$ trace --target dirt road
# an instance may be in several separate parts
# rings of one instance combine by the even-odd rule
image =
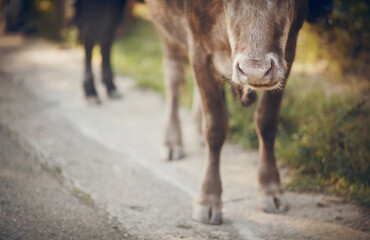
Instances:
[[[204,149],[198,145],[189,111],[182,109],[181,116],[187,157],[183,160],[174,162],[164,162],[159,159],[159,148],[162,136],[164,104],[163,98],[151,91],[137,89],[130,78],[116,77],[118,86],[125,96],[122,100],[114,101],[107,99],[102,85],[98,82],[98,89],[103,101],[103,105],[88,105],[83,98],[81,86],[83,52],[78,49],[64,49],[40,39],[24,39],[18,36],[0,36],[0,188],[0,238],[10,239],[17,235],[22,239],[34,239],[31,234],[37,232],[38,239],[59,238],[93,239],[95,235],[100,239],[220,239],[257,239],[369,239],[369,211],[339,198],[315,194],[287,193],[291,209],[287,213],[275,215],[261,212],[256,202],[258,156],[256,152],[246,151],[230,143],[226,144],[222,154],[222,173],[224,193],[224,224],[220,226],[204,225],[191,220],[191,202],[195,195],[202,175],[204,159]]]

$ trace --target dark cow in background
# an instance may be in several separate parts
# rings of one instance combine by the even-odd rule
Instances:
[[[99,100],[94,83],[91,64],[92,50],[95,44],[99,44],[101,48],[102,64],[102,77],[108,93],[109,97],[114,98],[118,98],[121,96],[117,90],[113,81],[113,77],[110,60],[110,52],[115,33],[122,20],[124,9],[128,10],[124,18],[126,25],[131,15],[132,5],[132,0],[53,0],[55,7],[53,14],[56,14],[58,29],[69,27],[71,22],[75,23],[79,31],[79,40],[84,44],[85,50],[85,61],[84,88],[85,94],[88,99],[92,99],[99,102]],[[9,32],[16,31],[23,29],[28,30],[25,26],[27,23],[26,15],[33,9],[38,16],[36,4],[33,0],[4,0],[5,12],[5,30]]]
[[[74,5],[75,9],[75,24],[77,25],[79,32],[79,39],[84,44],[85,52],[85,72],[83,85],[86,97],[94,100],[98,102],[100,101],[98,97],[94,82],[91,63],[92,55],[92,50],[95,44],[99,44],[101,49],[102,63],[102,78],[107,90],[108,96],[112,98],[120,98],[121,94],[117,90],[113,80],[113,76],[110,59],[111,55],[111,47],[115,34],[115,30],[120,23],[122,18],[122,14],[128,1],[124,0],[77,0]]]
[[[188,55],[202,102],[203,131],[206,142],[207,158],[205,174],[198,197],[193,204],[193,218],[203,223],[218,224],[222,221],[221,179],[220,174],[220,152],[227,134],[228,122],[222,95],[223,79],[228,79],[234,87],[241,90],[240,98],[247,105],[255,99],[255,94],[249,94],[251,90],[263,90],[255,115],[255,122],[258,135],[260,160],[258,176],[262,209],[268,212],[279,212],[286,211],[288,206],[284,198],[274,152],[274,143],[279,121],[279,111],[283,93],[294,58],[298,33],[305,19],[313,21],[328,14],[332,9],[332,0],[190,0],[146,0],[152,18],[161,35],[164,52],[164,67],[167,102],[166,107],[166,124],[164,144],[164,156],[170,159],[182,156],[182,142],[178,111],[178,92],[180,84],[183,80],[183,67]]]
[[[21,0],[6,0],[4,1],[5,11],[5,30],[9,32],[18,31],[23,26],[24,22],[24,13],[26,9],[26,6],[25,1]]]

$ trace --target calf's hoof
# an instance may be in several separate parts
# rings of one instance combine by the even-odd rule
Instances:
[[[222,223],[222,208],[220,207],[208,206],[202,205],[198,203],[194,202],[193,205],[192,214],[192,218],[196,221],[207,224],[218,225]]]
[[[261,189],[259,193],[259,203],[262,210],[268,213],[280,213],[288,211],[289,207],[288,203],[284,194],[280,186],[274,185],[272,186],[266,187]]]
[[[160,158],[163,160],[169,161],[172,160],[178,160],[184,157],[183,147],[180,145],[175,145],[169,146],[165,145],[161,147]]]
[[[121,99],[123,97],[122,94],[115,89],[114,89],[108,92],[108,94],[109,98],[114,99]]]

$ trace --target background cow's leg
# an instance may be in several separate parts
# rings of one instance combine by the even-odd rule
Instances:
[[[84,87],[85,95],[89,101],[99,102],[97,92],[95,88],[93,76],[91,63],[92,57],[92,50],[94,46],[94,42],[86,40],[84,43],[85,53],[85,71],[83,87]]]
[[[164,68],[166,97],[165,129],[164,140],[163,145],[161,151],[161,158],[165,160],[170,160],[179,159],[183,157],[183,149],[181,131],[180,122],[178,112],[178,106],[179,86],[183,83],[184,79],[184,70],[183,70],[186,58],[181,48],[168,41],[164,40],[163,42],[164,56],[164,60],[163,64]]]
[[[279,122],[279,111],[283,93],[281,92],[273,92],[265,91],[262,96],[255,114],[255,120],[256,128],[259,140],[259,148],[260,160],[258,176],[260,188],[260,204],[264,211],[269,212],[282,212],[288,209],[287,203],[283,195],[283,191],[281,187],[279,173],[274,152],[274,144]]]
[[[111,67],[111,62],[110,60],[111,56],[111,52],[112,38],[107,37],[107,39],[101,43],[102,66],[103,83],[105,84],[108,94],[109,97],[114,98],[120,98],[121,94],[116,90],[116,87],[113,81],[113,75]]]
[[[223,144],[227,134],[228,126],[228,121],[222,95],[222,87],[221,76],[218,80],[213,69],[211,59],[206,57],[204,58],[194,50],[191,60],[202,102],[203,118],[203,130],[206,142],[206,165],[204,179],[203,179],[198,197],[193,204],[193,218],[198,221],[211,224],[220,224],[222,221],[222,202],[221,197],[222,189],[220,173],[220,155]]]
[[[195,125],[196,125],[196,130],[198,135],[199,141],[199,143],[203,145],[205,144],[205,140],[203,134],[202,125],[203,127],[202,118],[202,104],[201,99],[198,88],[195,84],[193,92],[193,100],[192,113]]]

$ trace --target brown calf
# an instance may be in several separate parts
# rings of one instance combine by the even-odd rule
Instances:
[[[222,96],[222,85],[225,78],[242,91],[241,100],[247,104],[251,97],[250,90],[264,90],[254,117],[259,140],[260,161],[258,178],[260,187],[261,203],[263,210],[269,212],[281,212],[287,210],[288,205],[284,198],[274,152],[274,142],[278,126],[280,105],[284,89],[294,58],[298,32],[307,16],[313,20],[325,15],[332,5],[331,1],[305,0],[146,0],[153,20],[161,35],[164,53],[164,64],[167,104],[165,139],[162,153],[165,159],[174,159],[182,157],[182,140],[178,112],[178,88],[183,79],[183,67],[188,55],[202,103],[202,126],[207,148],[207,158],[206,171],[198,197],[193,204],[193,218],[203,223],[218,224],[222,221],[221,181],[220,174],[220,154],[228,129],[228,121]]]

